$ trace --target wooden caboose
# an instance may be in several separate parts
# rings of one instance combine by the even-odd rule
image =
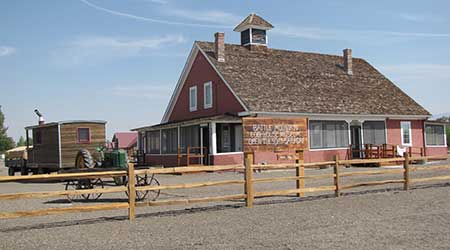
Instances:
[[[106,142],[106,121],[88,120],[78,120],[74,121],[65,121],[46,123],[42,123],[38,125],[26,127],[27,146],[28,156],[27,168],[35,172],[49,172],[65,168],[70,168],[74,167],[77,154],[81,149],[85,149],[91,152],[95,152],[97,147],[105,146]],[[30,139],[32,137],[32,144]]]

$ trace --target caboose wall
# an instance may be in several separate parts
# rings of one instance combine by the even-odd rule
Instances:
[[[29,166],[31,167],[38,166],[48,168],[57,168],[59,165],[59,154],[58,131],[58,125],[49,126],[34,128],[32,131],[33,137],[35,141],[33,148],[29,154]],[[40,137],[41,139],[40,143],[37,143],[38,133],[40,133]]]
[[[89,123],[75,123],[73,124],[61,124],[60,132],[61,136],[61,162],[62,168],[67,168],[74,167],[76,155],[80,149],[87,149],[92,154],[96,152],[96,148],[106,145],[105,124]],[[80,143],[77,138],[77,132],[78,128],[89,128],[90,132],[90,142],[86,142]]]

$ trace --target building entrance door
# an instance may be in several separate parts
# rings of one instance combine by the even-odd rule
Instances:
[[[362,149],[361,130],[361,126],[356,126],[352,125],[351,127],[350,125],[351,133],[351,144],[352,154],[352,158],[362,158],[362,154],[361,149]]]
[[[204,151],[200,153],[202,153],[206,156],[202,158],[202,162],[205,165],[210,165],[209,152],[209,131],[209,127],[207,126],[203,126],[205,127],[201,127],[201,145],[202,149],[200,150]]]

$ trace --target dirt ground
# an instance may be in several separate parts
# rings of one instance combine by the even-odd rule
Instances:
[[[136,221],[132,223],[127,220],[127,211],[123,210],[68,214],[5,220],[0,220],[0,249],[202,249],[409,249],[450,249],[450,182],[436,182],[413,186],[412,190],[403,192],[401,184],[346,190],[341,198],[335,198],[331,192],[327,192],[301,198],[291,196],[257,199],[255,206],[251,209],[244,207],[243,201],[197,204],[189,206],[171,206],[139,208]],[[12,201],[6,200],[0,202],[0,212],[6,212],[55,207],[63,207],[87,204],[83,202],[70,203],[62,197],[56,198]],[[235,185],[181,190],[172,190],[163,192],[160,199],[210,196],[243,193],[243,185]],[[165,175],[157,177],[162,184],[187,183],[208,180],[230,180],[243,178],[242,174],[229,172],[177,176]],[[0,183],[0,193],[52,190],[64,190],[64,183],[34,183]],[[347,177],[341,181],[345,184],[363,181],[401,178],[401,174],[394,175],[363,177]],[[296,186],[292,181],[283,183],[259,184],[254,188],[258,191],[292,188]],[[106,202],[126,201],[126,194],[104,194],[99,201]],[[293,171],[255,173],[255,178],[266,178],[276,176],[293,176]],[[332,185],[331,180],[308,180],[305,186]],[[306,175],[331,173],[331,169],[306,170]],[[358,171],[371,170],[370,168],[348,168],[343,171]],[[433,175],[450,175],[450,170],[433,172]],[[424,172],[413,174],[413,177],[431,176]],[[0,166],[0,175],[7,175],[6,168]]]

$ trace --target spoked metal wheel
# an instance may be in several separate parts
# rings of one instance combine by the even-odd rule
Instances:
[[[126,184],[127,178],[126,180],[126,176],[121,176],[117,177],[113,177],[113,179],[114,183],[118,186],[122,186]]]
[[[160,186],[160,184],[158,180],[154,177],[154,175],[149,176],[146,174],[143,176],[136,175],[136,182],[135,186],[137,187],[150,186]],[[147,191],[136,191],[136,200],[141,201],[145,199],[148,199],[153,201],[157,199],[158,198],[160,194],[160,190],[149,190]],[[128,196],[128,190],[126,193],[127,193]]]
[[[88,179],[72,180],[67,182],[65,188],[65,190],[69,191],[72,190],[80,190],[93,189],[104,188],[104,186],[103,181],[99,178],[97,179],[92,179],[94,180]],[[101,197],[102,193],[94,193],[92,194],[83,194],[67,195],[67,199],[70,201],[75,201],[83,199],[86,200],[96,200]]]
[[[156,179],[154,174],[150,176],[145,175],[145,186],[160,186],[160,184],[158,180]],[[159,190],[149,190],[146,198],[152,201],[154,201],[159,197],[161,190],[157,189]]]

